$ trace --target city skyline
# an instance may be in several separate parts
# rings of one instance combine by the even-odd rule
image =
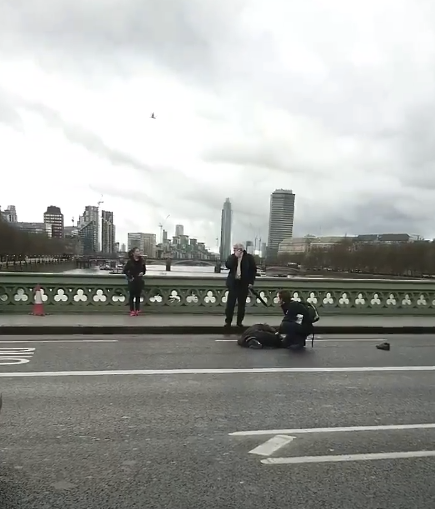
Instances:
[[[232,250],[231,236],[232,218],[231,200],[227,197],[222,207],[221,220],[221,240],[218,251],[208,248],[204,242],[186,234],[184,225],[177,223],[171,237],[160,223],[162,242],[158,242],[156,233],[136,232],[128,232],[127,244],[116,241],[116,228],[113,211],[99,210],[99,206],[86,206],[83,213],[76,222],[72,217],[72,226],[64,226],[64,216],[60,207],[49,205],[44,214],[42,223],[28,223],[19,221],[16,205],[9,205],[7,209],[0,209],[2,219],[29,233],[41,233],[55,239],[64,237],[70,248],[74,246],[74,253],[79,254],[105,253],[110,254],[138,247],[145,256],[152,258],[163,258],[216,260],[215,256],[219,251],[219,259],[223,262]],[[319,236],[307,234],[302,237],[293,237],[295,202],[295,195],[292,190],[276,189],[270,196],[270,208],[268,241],[271,248],[257,236],[252,240],[248,239],[243,242],[248,253],[254,254],[271,259],[281,255],[300,254],[307,251],[311,246],[328,248],[346,239],[367,242],[384,242],[388,243],[426,241],[420,234],[394,233],[359,234],[335,236]],[[99,230],[99,218],[102,224]]]
[[[122,222],[122,214],[118,215],[116,211],[110,209],[116,218],[116,238],[118,242],[128,244],[128,233],[132,231],[144,231],[155,232],[159,244],[161,234],[165,231],[172,237],[171,231],[176,232],[178,226],[184,228],[185,224],[176,218],[166,219],[164,229],[162,222],[149,229],[143,227],[147,224],[144,220],[144,225],[135,229],[124,229],[119,226]],[[94,205],[87,205],[83,207],[84,213],[78,213],[76,208],[70,211],[64,213],[64,209],[61,205],[62,214],[64,217],[64,229],[71,230],[71,217],[74,223],[72,227],[76,227],[84,216],[94,215],[95,221],[98,211],[100,218],[97,234],[101,248],[101,211],[108,207]],[[244,227],[240,228],[237,221],[232,225],[231,232],[231,241],[244,242],[247,238],[254,239],[256,235],[251,223]],[[221,220],[215,232],[208,230],[204,240],[210,249],[219,251],[221,236]],[[33,209],[32,213],[23,215],[20,208],[20,213],[19,222],[26,223],[38,223],[37,215]],[[5,207],[0,205],[0,210],[5,211],[9,210],[9,205]],[[216,211],[216,217],[221,216],[222,208]],[[262,235],[265,238],[267,238],[267,227]],[[190,227],[186,225],[186,230],[192,231]],[[197,238],[202,238],[200,235],[192,234]],[[234,230],[240,232],[233,235]],[[218,246],[216,246],[216,238],[218,238]],[[23,217],[30,218],[27,222]],[[46,208],[42,207],[45,213]],[[20,207],[15,206],[15,210]]]
[[[155,257],[156,246],[161,245],[160,238],[157,242],[157,233],[142,232],[128,232],[126,242],[118,240],[116,234],[116,226],[113,211],[108,211],[94,205],[84,206],[83,213],[79,215],[77,220],[72,216],[71,225],[65,224],[64,215],[60,207],[49,205],[44,213],[42,222],[33,221],[29,222],[21,221],[18,215],[16,205],[10,205],[2,209],[0,204],[0,211],[3,219],[30,233],[41,233],[53,238],[80,238],[84,250],[88,252],[100,252],[112,253],[116,251],[116,246],[126,245],[130,249],[138,246],[147,256]],[[168,235],[168,230],[162,229],[163,243],[175,241],[177,237],[189,239],[196,245],[202,246],[206,249],[205,243],[195,237],[185,234],[184,225],[176,223],[173,235]]]
[[[80,214],[77,220],[73,217],[71,226],[65,225],[64,216],[60,207],[50,205],[44,213],[44,219],[43,223],[34,222],[30,223],[19,221],[15,205],[11,205],[6,209],[0,210],[7,221],[18,223],[23,230],[34,233],[46,233],[49,237],[68,238],[80,237],[84,250],[88,252],[101,252],[112,253],[116,250],[115,245],[127,245],[129,250],[133,247],[139,247],[147,256],[155,257],[156,247],[165,244],[168,238],[168,230],[163,228],[163,223],[159,224],[160,232],[163,242],[159,241],[155,233],[137,232],[127,232],[127,243],[119,241],[116,236],[116,226],[114,222],[114,213],[99,208],[105,202],[101,200],[97,205],[88,205],[84,207],[84,212]],[[206,247],[206,243],[202,242],[208,251],[220,254],[221,259],[225,259],[232,251],[232,211],[230,199],[226,198],[222,209],[221,228],[221,235],[217,245]],[[172,238],[175,243],[177,237],[185,237],[196,243],[197,239],[193,236],[185,235],[184,225],[177,223]],[[250,240],[243,241],[247,248],[250,247],[250,252],[262,253],[261,239],[255,237],[254,241]],[[259,242],[257,250],[257,241]]]

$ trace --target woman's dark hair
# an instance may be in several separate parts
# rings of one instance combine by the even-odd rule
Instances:
[[[132,258],[134,253],[138,248],[136,247],[131,248],[128,252],[128,257],[131,258]]]
[[[291,300],[291,294],[289,290],[282,290],[278,292],[278,296],[280,300],[284,303],[289,303]]]

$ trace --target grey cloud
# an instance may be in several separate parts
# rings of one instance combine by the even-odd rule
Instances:
[[[400,131],[396,133],[396,147],[399,155],[403,162],[404,170],[401,178],[404,184],[412,188],[427,190],[435,190],[435,102],[415,106],[412,110],[408,111],[402,123]]]
[[[6,95],[2,95],[0,89],[0,123],[2,123],[17,130],[22,131],[23,127],[22,120],[19,114],[14,107],[10,104]]]
[[[58,112],[42,104],[28,101],[21,101],[20,106],[29,111],[40,114],[51,128],[59,129],[70,142],[77,144],[85,148],[90,152],[103,158],[109,161],[114,165],[123,165],[131,167],[142,172],[150,173],[154,173],[153,169],[132,156],[118,149],[109,147],[98,135],[78,125],[67,122]]]
[[[345,235],[383,233],[399,233],[420,234],[424,228],[428,228],[428,221],[423,219],[420,204],[417,199],[411,198],[404,193],[391,195],[388,201],[380,193],[375,197],[364,196],[355,203],[351,208],[345,207],[332,210],[323,210],[321,203],[316,214],[310,214],[304,217],[298,217],[295,230],[296,235],[304,235],[308,233],[319,235]]]
[[[256,168],[265,171],[273,171],[289,173],[304,173],[319,177],[321,176],[321,171],[317,168],[310,167],[304,164],[295,165],[292,156],[292,152],[290,147],[282,147],[268,143],[264,143],[260,138],[247,144],[239,143],[236,141],[232,143],[219,145],[206,149],[202,155],[204,161],[215,163],[225,163]]]
[[[237,35],[232,22],[243,4],[239,1],[216,3],[201,0],[120,0],[113,2],[90,2],[86,0],[69,1],[65,0],[34,0],[30,2],[23,1],[3,2],[0,8],[0,46],[10,52],[28,53],[30,47],[35,54],[42,51],[52,55],[52,59],[42,59],[47,64],[62,65],[62,60],[67,61],[69,66],[78,68],[90,60],[97,66],[130,61],[132,69],[142,60],[154,61],[159,65],[166,65],[173,70],[190,73],[197,77],[208,76],[212,79],[215,60],[219,58],[217,47],[237,42]],[[220,37],[225,33],[225,43]]]

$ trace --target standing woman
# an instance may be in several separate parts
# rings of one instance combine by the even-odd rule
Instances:
[[[138,248],[134,248],[129,251],[129,259],[126,264],[123,271],[127,278],[128,282],[130,312],[130,316],[138,316],[140,309],[140,301],[141,295],[144,285],[143,277],[146,272],[146,266],[144,258],[141,256]]]

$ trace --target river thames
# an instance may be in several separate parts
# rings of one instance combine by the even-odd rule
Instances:
[[[171,268],[171,271],[167,272],[165,265],[148,265],[146,276],[165,276],[169,277],[174,276],[207,277],[216,277],[221,278],[226,277],[228,271],[224,271],[220,274],[216,274],[214,271],[214,266],[182,266],[178,265]],[[106,276],[110,275],[108,271],[101,270],[96,267],[89,269],[74,269],[63,272],[63,274],[80,275],[87,275]]]

